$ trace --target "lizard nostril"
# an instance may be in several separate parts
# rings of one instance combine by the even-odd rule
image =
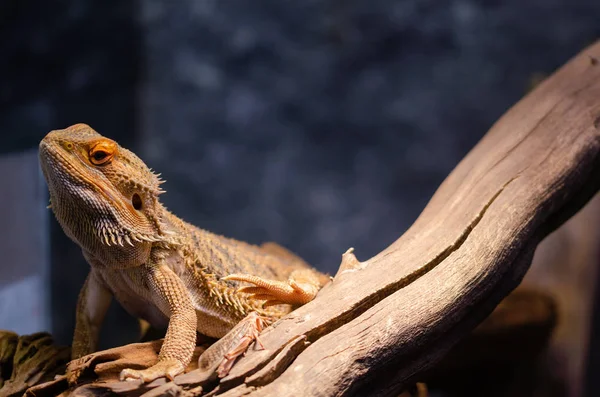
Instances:
[[[142,208],[142,200],[139,194],[135,193],[134,193],[132,197],[132,203],[133,207],[137,210],[141,210]]]

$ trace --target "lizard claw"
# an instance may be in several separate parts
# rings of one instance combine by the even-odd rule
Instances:
[[[75,370],[71,370],[68,366],[67,368],[66,373],[66,378],[69,385],[76,385],[82,371],[79,369]]]
[[[254,284],[254,286],[240,287],[238,292],[251,294],[254,299],[265,301],[264,307],[280,304],[302,305],[312,300],[318,291],[319,287],[311,283],[300,283],[293,279],[282,281],[264,279],[260,277],[246,274],[232,274],[223,278],[223,280],[232,281],[239,281]]]
[[[121,381],[133,381],[140,380],[143,382],[147,383],[159,378],[164,377],[172,381],[175,377],[183,372],[185,368],[179,360],[171,358],[172,359],[165,359],[160,361],[151,367],[143,370],[127,369],[122,370],[119,377]]]
[[[259,338],[259,335],[263,328],[264,324],[264,318],[260,316],[255,312],[252,312],[236,326],[232,332],[237,333],[239,338],[227,353],[226,353],[217,370],[218,377],[223,378],[228,374],[239,356],[245,354],[248,348],[253,341],[263,350],[265,349]]]

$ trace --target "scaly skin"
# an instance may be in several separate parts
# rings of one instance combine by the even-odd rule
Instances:
[[[51,207],[66,234],[82,248],[83,254],[90,266],[90,272],[79,296],[72,350],[74,359],[95,352],[100,326],[113,295],[128,312],[158,327],[169,325],[156,365],[142,371],[127,369],[120,374],[123,379],[141,379],[148,381],[164,376],[172,378],[182,372],[191,359],[196,344],[196,332],[220,339],[244,318],[249,318],[249,324],[256,324],[237,344],[232,346],[220,370],[230,368],[232,361],[257,333],[257,316],[268,324],[289,312],[293,307],[310,301],[328,278],[285,249],[272,243],[256,246],[213,234],[185,222],[166,210],[159,200],[161,180],[133,153],[104,137],[85,124],[77,124],[66,129],[52,131],[40,142],[40,163],[49,188]],[[250,282],[255,286],[240,288],[240,282]]]

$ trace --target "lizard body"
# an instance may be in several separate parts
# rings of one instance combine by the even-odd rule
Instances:
[[[196,332],[220,339],[245,318],[255,325],[258,317],[269,323],[289,312],[293,307],[310,301],[329,278],[310,267],[301,259],[278,245],[271,243],[256,246],[214,234],[191,225],[172,214],[159,201],[161,179],[133,153],[101,135],[85,124],[77,124],[66,129],[52,131],[40,142],[40,163],[49,188],[51,207],[66,234],[81,247],[91,270],[79,296],[73,345],[73,359],[93,352],[96,348],[99,329],[113,295],[129,313],[145,320],[157,327],[169,325],[157,364],[145,370],[125,369],[121,375],[122,379],[137,378],[149,381],[162,376],[173,377],[182,372],[191,359],[196,344]],[[236,355],[241,354],[240,346],[231,346]],[[248,282],[255,285],[240,288],[240,282]],[[248,344],[248,336],[242,343]],[[227,368],[232,364],[230,356]]]

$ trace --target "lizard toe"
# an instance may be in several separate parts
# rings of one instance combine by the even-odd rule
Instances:
[[[147,383],[159,378],[165,377],[170,380],[172,380],[184,371],[184,367],[179,360],[173,359],[165,359],[167,360],[162,360],[153,366],[144,370],[124,369],[121,372],[119,377],[121,381],[131,381],[140,380]]]
[[[264,300],[270,306],[277,304],[303,304],[311,300],[316,294],[318,287],[307,283],[299,283],[292,279],[285,281],[271,280],[251,275],[243,274],[231,274],[222,279],[227,280],[246,282],[255,285],[238,288],[238,292],[251,294],[252,298],[258,300]]]

